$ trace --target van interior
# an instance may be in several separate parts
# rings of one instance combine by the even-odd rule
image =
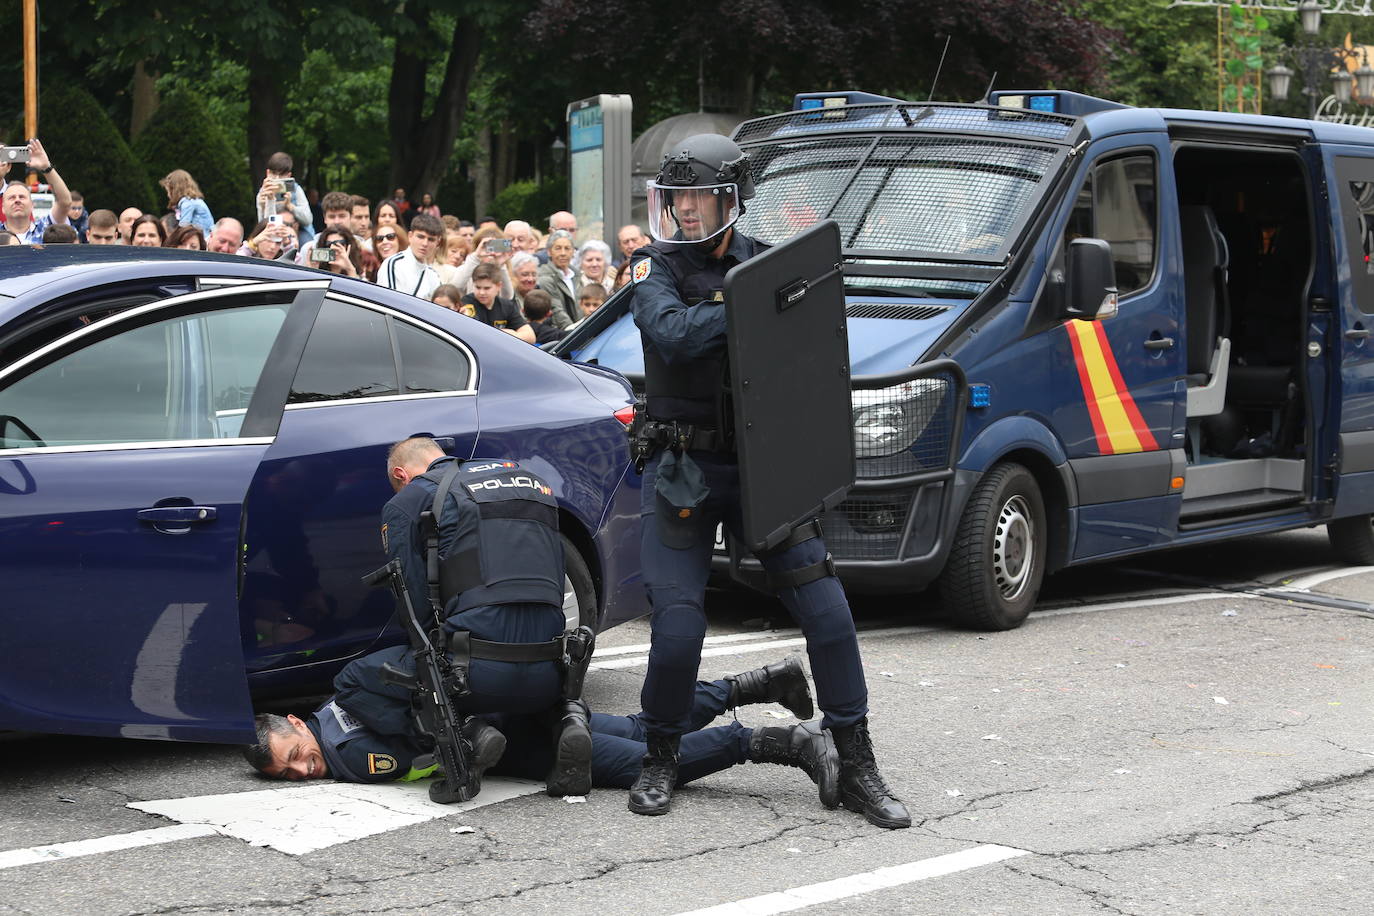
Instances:
[[[1180,526],[1201,526],[1238,516],[1285,510],[1305,499],[1308,424],[1304,373],[1305,309],[1315,250],[1309,183],[1301,160],[1293,150],[1268,150],[1183,143],[1175,149],[1186,294],[1187,448],[1188,466]]]

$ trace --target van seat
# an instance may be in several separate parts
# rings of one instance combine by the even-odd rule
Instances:
[[[1224,407],[1230,356],[1229,328],[1230,316],[1227,288],[1228,248],[1211,208],[1204,205],[1185,205],[1180,207],[1180,223],[1185,276],[1187,408],[1187,417],[1209,416],[1219,413]]]

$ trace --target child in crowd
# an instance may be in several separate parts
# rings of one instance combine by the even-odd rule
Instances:
[[[580,289],[578,301],[581,314],[584,319],[592,314],[603,304],[607,297],[604,287],[596,283],[587,283]]]
[[[535,343],[535,332],[527,323],[514,299],[499,296],[502,280],[502,269],[491,263],[481,263],[473,269],[471,279],[474,292],[464,297],[462,303],[473,306],[476,318],[484,323],[502,330],[530,343]]]
[[[568,332],[557,328],[549,320],[552,310],[552,300],[548,293],[540,288],[526,292],[524,310],[530,326],[534,329],[536,346],[562,339]]]
[[[463,302],[463,297],[459,288],[451,284],[443,284],[435,289],[431,301],[440,306],[453,311],[461,313],[470,317],[475,317],[473,306]]]

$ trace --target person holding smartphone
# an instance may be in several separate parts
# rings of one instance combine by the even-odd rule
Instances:
[[[28,141],[26,146],[4,148],[7,155],[0,157],[0,179],[11,173],[12,166],[19,169],[15,179],[5,184],[0,204],[0,229],[10,232],[25,244],[41,244],[45,230],[52,224],[68,224],[68,211],[72,200],[70,192],[62,178],[52,166],[50,158],[37,138]],[[29,187],[23,181],[25,169],[36,174],[50,187],[54,197],[53,206],[47,215],[34,219],[33,204]]]
[[[256,199],[258,219],[263,219],[286,210],[291,211],[299,228],[300,243],[314,238],[313,218],[306,193],[292,177],[293,161],[290,155],[284,152],[277,152],[268,158],[264,178]]]
[[[473,238],[473,250],[453,272],[450,282],[468,295],[475,292],[472,280],[473,271],[480,264],[491,264],[501,269],[502,280],[499,295],[504,298],[514,298],[514,289],[509,276],[505,268],[512,254],[512,247],[499,228],[492,226],[476,233]]]
[[[351,231],[341,226],[335,226],[325,230],[317,236],[309,257],[309,266],[356,279],[361,276],[362,269],[360,246]]]

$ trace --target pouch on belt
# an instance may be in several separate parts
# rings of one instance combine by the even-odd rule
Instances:
[[[656,495],[656,515],[659,535],[663,544],[674,549],[686,549],[694,545],[701,528],[701,506],[710,492],[700,468],[686,451],[667,450],[663,453],[658,466],[655,485]]]

